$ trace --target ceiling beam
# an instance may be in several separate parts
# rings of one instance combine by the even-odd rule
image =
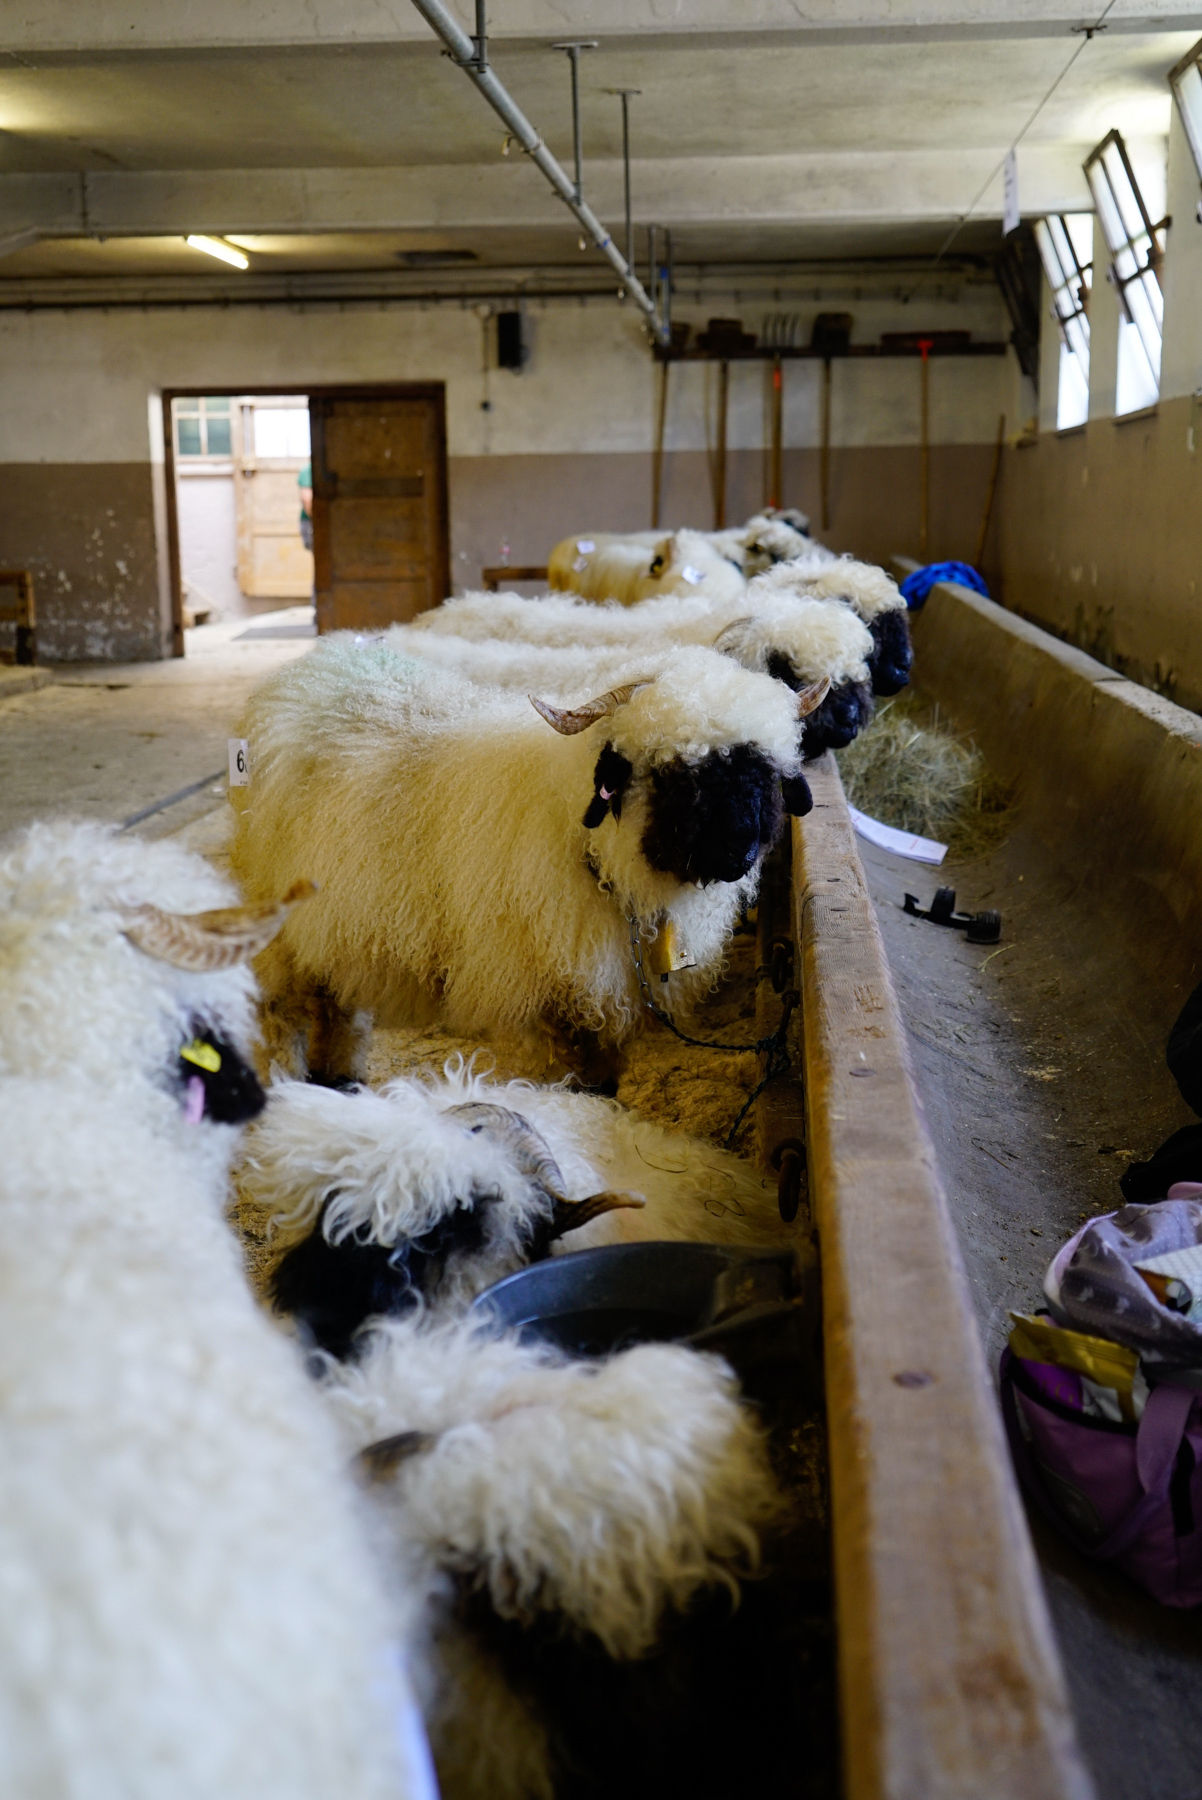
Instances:
[[[31,229],[47,236],[296,233],[378,230],[456,231],[557,224],[563,211],[532,167],[499,162],[495,165],[446,165],[421,168],[112,172],[0,176],[0,235]],[[637,223],[669,226],[956,219],[1006,152],[1002,145],[949,157],[944,151],[811,153],[790,156],[656,159],[633,164]],[[1025,213],[1089,208],[1081,165],[1087,145],[1024,146],[1020,154],[1020,198]],[[622,162],[598,160],[588,166],[589,203],[603,218],[618,219],[624,202]],[[1001,172],[973,214],[981,219],[1002,216]]]
[[[869,36],[878,42],[1066,35],[1096,18],[1100,6],[1075,7],[1060,0],[814,0],[800,17],[796,0],[691,0],[684,17],[667,18],[658,0],[606,0],[603,21],[593,0],[561,0],[550,21],[546,0],[505,0],[489,19],[490,38],[501,43],[541,42],[603,28],[605,43],[679,39],[744,42],[752,29],[758,41],[775,34],[790,42],[847,43]],[[58,54],[203,50],[427,41],[427,27],[415,11],[396,0],[260,0],[251,8],[242,0],[209,0],[202,6],[163,5],[161,0],[101,0],[84,7],[76,0],[29,0],[23,7],[6,9],[3,56],[17,59]],[[1112,33],[1198,29],[1198,14],[1175,0],[1134,0],[1106,24]],[[466,29],[471,6],[460,3]]]

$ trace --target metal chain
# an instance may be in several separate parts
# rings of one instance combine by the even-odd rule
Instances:
[[[789,1070],[791,1061],[787,1045],[787,1036],[792,1014],[801,999],[798,990],[790,988],[782,994],[782,1016],[776,1031],[751,1043],[733,1044],[712,1040],[701,1040],[686,1033],[677,1026],[668,1013],[655,1002],[643,964],[641,936],[636,918],[629,919],[633,963],[644,1003],[653,1016],[682,1041],[693,1046],[730,1052],[764,1054],[768,1058],[765,1074],[749,1094],[724,1141],[724,1148],[730,1149],[738,1130],[751,1107],[767,1086]]]

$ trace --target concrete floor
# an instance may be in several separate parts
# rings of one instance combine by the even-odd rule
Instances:
[[[928,869],[859,842],[910,1040],[911,1054],[988,1356],[994,1367],[1007,1334],[1010,1310],[1032,1312],[1042,1304],[1042,1277],[1054,1252],[1090,1214],[1113,1211],[1124,1203],[1116,1179],[1132,1157],[1143,1157],[1191,1117],[1165,1066],[1163,1051],[1181,996],[1160,991],[1140,974],[1131,939],[1142,923],[1083,894],[1081,880],[1028,831],[1020,806],[1008,841],[988,857]],[[1159,1606],[1118,1573],[1086,1562],[1036,1518],[1032,1526],[1086,1759],[1101,1800],[1191,1800],[1202,1793],[1197,1747],[1202,1737],[1202,1634],[1196,1616]],[[962,934],[904,914],[904,893],[913,891],[925,908],[940,884],[956,888],[958,910],[997,909],[1003,917],[999,946],[970,946]]]
[[[149,808],[159,808],[132,828],[150,838],[186,830],[201,848],[225,818],[227,742],[247,695],[269,672],[306,651],[312,641],[312,607],[302,605],[187,631],[184,659],[127,665],[63,665],[51,670],[48,684],[29,691],[22,670],[0,669],[0,835],[37,817],[61,814],[123,823]]]

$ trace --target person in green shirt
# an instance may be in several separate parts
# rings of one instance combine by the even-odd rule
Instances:
[[[297,477],[300,499],[300,534],[306,550],[312,551],[313,543],[312,509],[313,487],[311,462],[307,462],[300,470]]]

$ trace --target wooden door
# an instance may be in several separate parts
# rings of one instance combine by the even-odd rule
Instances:
[[[378,629],[440,603],[449,593],[449,552],[444,389],[439,382],[384,391],[310,393],[314,490],[313,503],[317,631]]]
[[[240,399],[234,449],[238,587],[246,598],[309,599],[314,589],[314,562],[300,534],[300,499],[298,475],[308,457],[307,431],[292,432],[297,441],[294,450],[280,424],[306,425],[306,398],[300,398]]]

